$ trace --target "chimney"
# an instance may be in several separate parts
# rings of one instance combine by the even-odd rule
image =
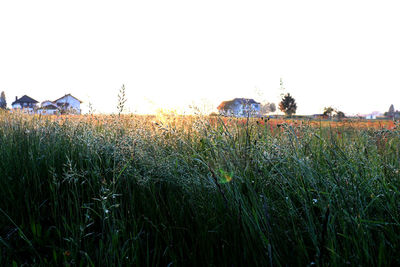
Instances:
[[[15,99],[17,102],[18,98],[17,95],[15,98],[17,99]]]

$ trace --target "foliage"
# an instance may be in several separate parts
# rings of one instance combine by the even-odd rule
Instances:
[[[270,112],[272,112],[272,113],[276,111],[276,107],[275,103],[270,103]]]
[[[5,95],[4,91],[2,91],[0,97],[0,109],[5,109],[7,108],[7,104]]]
[[[341,111],[337,109],[330,106],[324,108],[323,116],[329,117],[330,118],[334,117],[340,120],[345,118],[346,117],[344,113],[344,112]]]
[[[297,105],[294,98],[289,94],[291,93],[287,93],[287,94],[283,96],[281,101],[279,104],[279,109],[283,112],[288,116],[291,116],[296,113],[297,107]]]
[[[273,103],[266,102],[266,103],[261,104],[260,107],[260,114],[263,115],[277,111],[276,110],[276,105]]]
[[[400,215],[398,211],[400,180],[400,163],[398,159],[400,143],[400,133],[394,121],[368,122],[319,122],[315,121],[242,119],[165,114],[161,117],[124,115],[116,116],[33,116],[2,112],[0,118],[0,266],[35,266],[263,266],[267,265],[284,266],[398,266],[400,262],[398,255],[400,240]]]
[[[346,117],[344,113],[345,112],[339,111],[337,109],[336,113],[336,117],[339,119],[342,119]]]
[[[389,116],[392,116],[393,115],[395,111],[394,106],[392,103],[391,105],[388,112]]]
[[[323,115],[330,117],[332,117],[333,113],[335,110],[335,109],[329,106],[330,107],[325,107],[324,110]]]
[[[396,110],[396,112],[393,105],[394,104],[392,104],[389,109],[388,112],[383,113],[385,114],[383,115],[392,119],[399,119],[400,117],[400,112]]]
[[[235,108],[235,104],[234,100],[230,100],[228,101],[224,101],[216,108],[222,112],[228,112],[229,110],[233,110]]]

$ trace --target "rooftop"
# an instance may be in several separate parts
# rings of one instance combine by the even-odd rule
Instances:
[[[26,95],[25,95],[18,99],[17,97],[16,99],[12,104],[12,105],[22,103],[35,103],[33,104],[39,103],[39,102],[30,97]]]

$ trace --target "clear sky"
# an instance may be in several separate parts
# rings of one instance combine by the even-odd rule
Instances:
[[[324,106],[332,105],[348,113],[369,113],[376,110],[384,112],[393,103],[396,109],[400,109],[400,21],[398,1],[339,0],[331,1],[250,1],[187,0],[137,1],[107,1],[95,0],[43,1],[1,0],[0,5],[0,91],[5,91],[9,107],[15,96],[28,95],[39,101],[57,99],[66,93],[70,93],[85,102],[83,108],[90,102],[98,112],[116,112],[118,91],[122,84],[126,85],[129,110],[143,113],[152,112],[158,108],[175,108],[183,110],[192,103],[206,102],[216,106],[223,100],[241,97],[278,102],[280,77],[287,91],[295,97],[298,107],[298,114],[322,113]]]

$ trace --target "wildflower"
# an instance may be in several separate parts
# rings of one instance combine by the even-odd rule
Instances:
[[[220,168],[220,172],[222,177],[221,177],[219,182],[222,183],[228,183],[232,180],[233,172],[229,173],[221,169]]]

